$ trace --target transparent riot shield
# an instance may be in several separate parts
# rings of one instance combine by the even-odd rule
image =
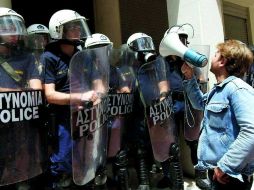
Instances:
[[[44,125],[44,95],[42,90],[32,90],[35,89],[42,89],[38,70],[36,66],[34,57],[29,53],[21,51],[9,55],[0,56],[0,63],[1,61],[0,71],[0,122],[0,186],[3,186],[27,180],[43,173],[46,169],[47,153],[47,133],[46,128]]]
[[[242,78],[244,79],[243,80],[253,87],[254,87],[254,65],[253,63],[250,67],[250,68],[246,76]]]
[[[133,53],[127,51],[123,45],[122,48],[116,49],[112,49],[110,59],[111,68],[110,69],[110,81],[109,102],[110,126],[108,154],[108,157],[114,157],[123,147],[123,136],[126,130],[127,125],[128,121],[130,121],[133,108],[133,102],[134,96],[133,92],[135,81],[132,69],[132,62],[134,61],[134,57]]]
[[[159,56],[156,60],[142,65],[138,71],[137,76],[141,99],[144,104],[145,108],[145,114],[147,121],[154,157],[156,161],[163,162],[169,158],[169,153],[170,145],[175,142],[175,125],[173,119],[172,98],[169,92],[169,86],[166,77],[166,71],[164,59]]]
[[[184,132],[184,136],[186,140],[191,141],[196,140],[199,138],[200,128],[201,122],[203,118],[203,111],[194,109],[188,99],[186,93],[185,96],[185,109]],[[209,67],[207,64],[206,66],[201,68],[195,67],[193,68],[196,76],[197,77],[200,88],[203,93],[206,93],[208,89],[208,73]],[[208,58],[209,58],[210,50],[210,46],[206,45],[191,45],[190,48],[204,55]]]
[[[98,171],[105,166],[107,150],[107,132],[108,110],[108,99],[107,95],[109,83],[109,61],[108,57],[111,46],[106,46],[104,47],[84,50],[75,54],[71,60],[69,73],[70,75],[71,110],[71,124],[73,141],[72,150],[72,156],[73,178],[74,182],[78,185],[83,185],[94,179]]]

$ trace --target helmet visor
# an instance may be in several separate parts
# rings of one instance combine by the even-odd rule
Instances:
[[[155,51],[155,49],[152,39],[149,37],[142,37],[144,38],[139,38],[130,43],[130,47],[132,47],[134,51]]]
[[[35,33],[37,34],[32,34],[28,35],[28,42],[29,42],[28,44],[29,48],[37,50],[44,50],[46,45],[49,43],[50,38],[49,34],[43,33]]]
[[[186,40],[188,40],[188,35],[186,34],[179,34],[179,38],[182,43],[186,46],[190,43]]]
[[[87,37],[91,35],[90,31],[85,20],[83,19],[78,19],[80,20],[76,20],[68,22],[63,24],[63,39],[74,40],[83,40],[87,38]]]
[[[23,21],[20,17],[14,15],[10,15],[8,16],[4,16],[0,17],[0,35],[27,35],[26,28]]]

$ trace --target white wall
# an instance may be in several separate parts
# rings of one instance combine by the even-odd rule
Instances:
[[[216,44],[223,41],[224,39],[223,25],[221,9],[221,1],[219,0],[167,0],[168,17],[169,23],[169,27],[176,24],[182,24],[187,23],[191,24],[194,28],[194,38],[189,40],[191,44],[204,45],[210,45],[210,57],[214,55],[215,49]],[[213,74],[209,72],[209,87],[212,87],[215,82],[216,82]],[[210,68],[210,58],[208,67]]]

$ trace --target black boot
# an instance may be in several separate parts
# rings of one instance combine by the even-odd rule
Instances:
[[[170,147],[170,167],[173,169],[171,170],[172,174],[171,177],[172,175],[173,186],[172,190],[183,190],[184,188],[184,184],[182,168],[179,158],[180,152],[178,144],[174,143],[172,143]]]
[[[128,164],[127,151],[125,150],[121,150],[117,153],[113,166],[113,173],[117,183],[118,187],[119,190],[128,190],[129,188],[129,183]]]
[[[158,189],[171,188],[173,187],[173,183],[169,177],[163,176],[163,178],[159,180],[156,186]]]
[[[137,161],[138,167],[137,172],[139,181],[139,185],[138,190],[148,190],[150,189],[150,185],[149,172],[147,167],[146,156],[146,151],[143,146],[140,146],[137,151],[137,156],[138,160]]]
[[[159,180],[157,184],[157,188],[161,189],[168,188],[172,189],[173,185],[172,179],[170,179],[170,165],[169,160],[167,160],[165,161],[160,163],[162,168],[163,176],[163,178]]]
[[[205,190],[210,190],[210,181],[207,176],[207,171],[205,170],[197,170],[196,168],[195,173],[195,177],[196,187],[197,185],[200,189]]]

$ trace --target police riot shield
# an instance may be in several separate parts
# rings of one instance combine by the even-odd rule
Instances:
[[[187,96],[185,92],[185,110],[184,115],[185,113],[184,126],[184,135],[185,139],[189,141],[198,140],[200,132],[200,128],[201,122],[203,118],[203,111],[194,109],[189,101]],[[193,68],[201,90],[204,93],[206,93],[208,89],[208,72],[209,68],[207,64],[206,66],[201,68],[197,67]],[[206,45],[191,45],[190,48],[204,55],[208,58],[209,58],[210,50],[210,46]]]
[[[0,56],[0,108],[0,135],[0,186],[3,186],[27,180],[43,173],[46,169],[47,153],[47,133],[46,128],[44,125],[44,97],[38,70],[35,63],[35,59],[32,54],[23,51],[19,51],[10,55]]]
[[[110,117],[109,128],[110,128],[109,133],[108,157],[114,157],[123,147],[123,136],[125,133],[127,125],[131,118],[131,114],[133,109],[133,100],[134,98],[133,91],[135,83],[135,80],[132,69],[132,62],[134,61],[134,57],[133,53],[127,50],[125,46],[120,47],[122,48],[116,49],[112,49],[110,56],[110,80],[109,87],[110,85],[109,96],[109,113]]]
[[[251,64],[251,65],[247,74],[243,79],[245,80],[243,81],[245,81],[250,85],[253,87],[254,87],[254,64]]]
[[[95,178],[100,169],[105,166],[107,150],[107,131],[108,109],[108,98],[107,94],[109,87],[109,61],[108,57],[111,46],[105,46],[103,47],[84,50],[77,53],[73,56],[70,62],[70,68],[69,72],[70,76],[71,110],[71,125],[73,142],[72,149],[72,156],[73,178],[74,182],[78,185],[83,185]]]
[[[173,118],[172,98],[169,92],[169,87],[166,76],[166,71],[164,59],[162,57],[158,57],[155,61],[143,64],[139,69],[137,73],[137,77],[138,85],[140,92],[140,96],[143,103],[145,107],[145,114],[149,131],[152,147],[153,152],[155,160],[162,162],[169,158],[169,153],[170,145],[176,141],[175,134],[175,126]]]

